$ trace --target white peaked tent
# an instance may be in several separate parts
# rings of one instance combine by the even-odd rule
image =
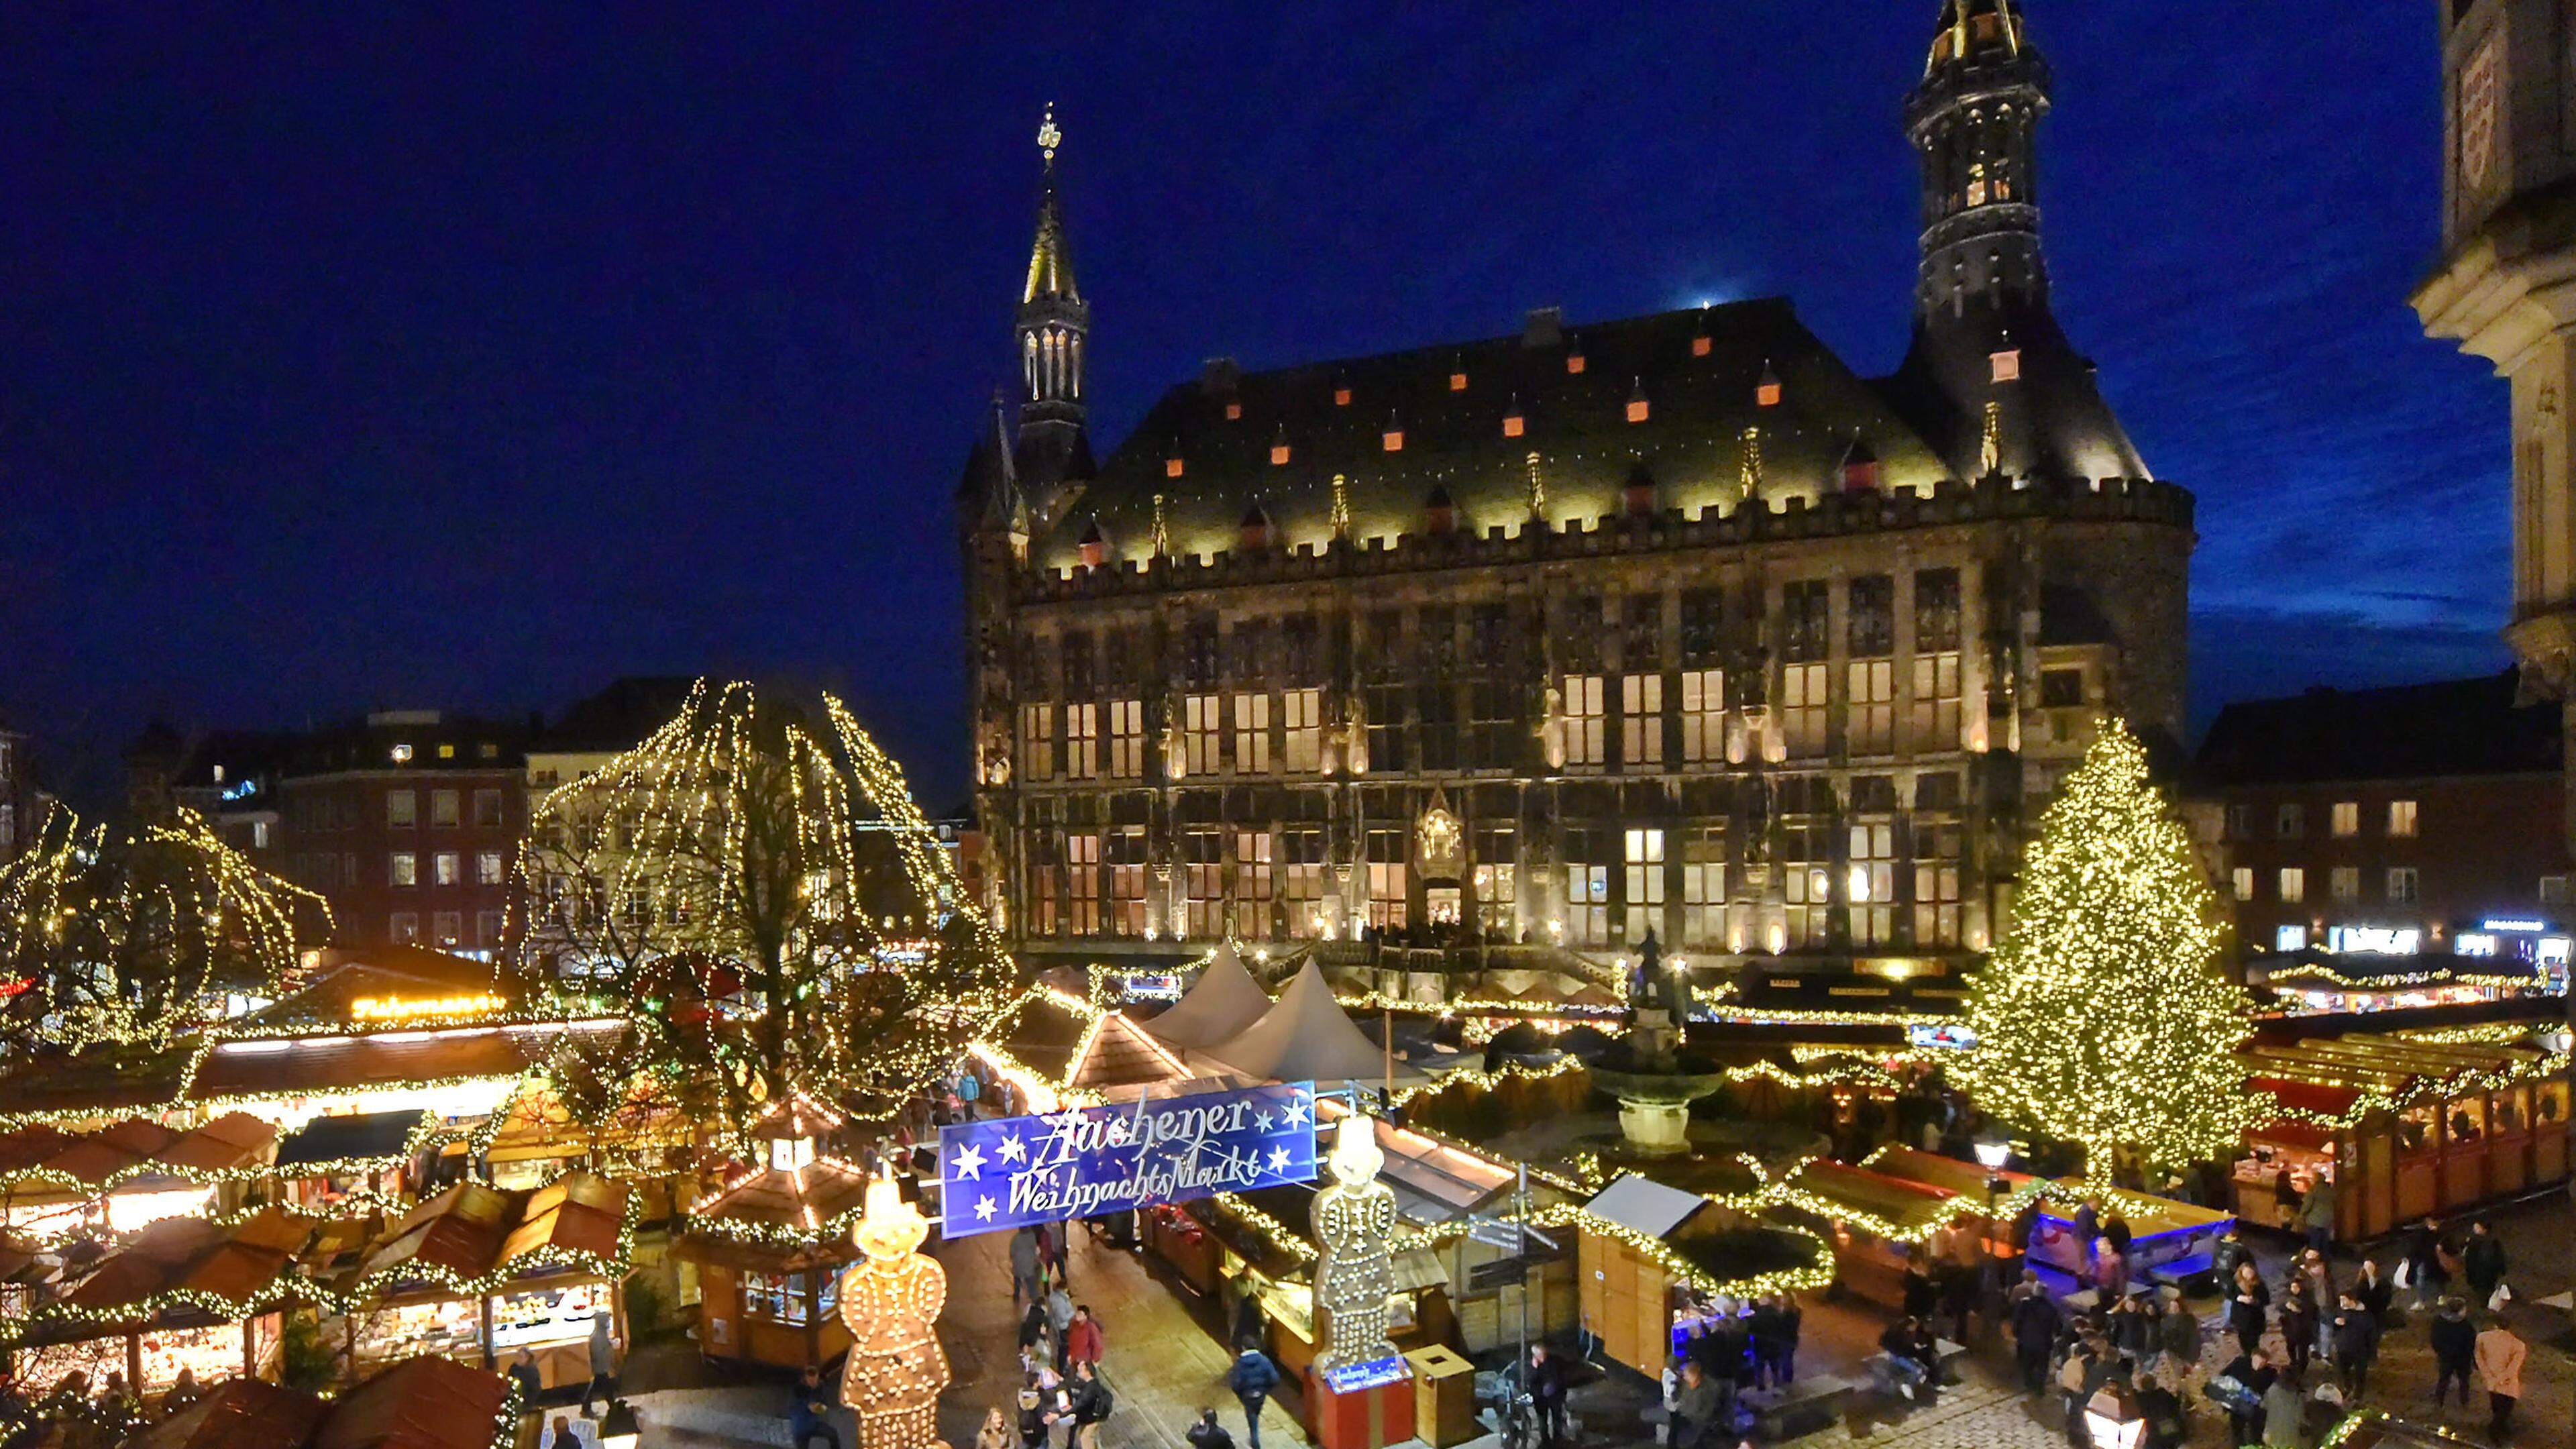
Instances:
[[[1272,1002],[1248,972],[1231,942],[1219,945],[1188,992],[1170,1008],[1143,1024],[1144,1031],[1165,1044],[1185,1050],[1208,1047],[1239,1034],[1272,1009]]]
[[[1268,1012],[1238,1035],[1201,1050],[1198,1056],[1247,1078],[1285,1082],[1314,1081],[1321,1090],[1332,1090],[1346,1079],[1368,1084],[1380,1083],[1386,1074],[1385,1054],[1359,1030],[1333,996],[1329,985],[1311,957]],[[1422,1074],[1398,1062],[1398,1079],[1420,1081]]]

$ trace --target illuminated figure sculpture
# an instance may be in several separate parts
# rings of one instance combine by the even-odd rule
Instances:
[[[887,1177],[869,1183],[863,1216],[852,1236],[864,1257],[844,1274],[840,1286],[840,1313],[854,1337],[842,1379],[842,1401],[857,1412],[858,1449],[946,1449],[936,1432],[937,1397],[949,1381],[948,1367],[933,1326],[946,1301],[945,1273],[937,1262],[917,1252],[927,1235],[927,1221],[901,1197],[894,1179]]]
[[[1317,1195],[1312,1217],[1321,1250],[1314,1272],[1314,1302],[1321,1349],[1314,1364],[1319,1372],[1393,1356],[1397,1351],[1389,1340],[1388,1300],[1394,1290],[1390,1246],[1397,1216],[1395,1194],[1375,1178],[1383,1162],[1371,1119],[1354,1113],[1338,1122],[1336,1142],[1329,1161],[1336,1182]]]

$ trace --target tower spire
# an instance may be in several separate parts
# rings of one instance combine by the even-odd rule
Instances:
[[[1076,282],[1058,183],[1056,160],[1064,138],[1049,102],[1036,135],[1043,162],[1036,232],[1015,328],[1022,383],[1017,458],[1020,477],[1035,496],[1046,498],[1066,483],[1088,479],[1093,468],[1086,432],[1085,380],[1089,313]]]

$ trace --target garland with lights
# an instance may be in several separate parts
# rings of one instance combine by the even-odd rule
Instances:
[[[2093,1177],[2108,1177],[2121,1152],[2135,1151],[2149,1164],[2175,1168],[2227,1153],[2268,1113],[2248,1096],[2236,1050],[2251,1034],[2252,1001],[2219,970],[2225,935],[2207,878],[2186,832],[2149,780],[2144,750],[2123,723],[2108,718],[2080,766],[2068,776],[2026,855],[2011,924],[1970,987],[1965,1016],[1978,1044],[1961,1055],[1957,1074],[1981,1107],[2029,1132],[2082,1146]]]
[[[2421,986],[2451,985],[2500,990],[2544,991],[2546,983],[2534,976],[2501,976],[2443,969],[2429,969],[2405,973],[2354,978],[2345,976],[2323,962],[2305,962],[2287,967],[2265,969],[2266,985],[2317,981],[2340,991],[2353,992]]]
[[[2337,1114],[2293,1106],[2265,1096],[2272,1108],[2271,1119],[2293,1121],[2339,1131],[2356,1127],[2376,1113],[2396,1114],[2415,1104],[2501,1090],[2529,1081],[2546,1080],[2568,1070],[2567,1054],[2550,1052],[2534,1059],[2518,1059],[2487,1071],[2448,1078],[2423,1091],[2394,1095],[2376,1088],[2358,1088],[2354,1102]],[[2257,1074],[2273,1075],[2278,1069],[2275,1064],[2254,1062]],[[2356,1071],[2380,1070],[2363,1063],[2352,1063]]]

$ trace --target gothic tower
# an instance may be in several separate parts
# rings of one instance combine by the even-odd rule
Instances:
[[[2049,70],[2027,35],[2021,0],[1944,0],[1921,80],[1907,99],[1903,118],[1920,162],[1923,197],[1913,346],[1890,390],[1958,476],[2145,477],[2149,470],[2095,388],[2092,363],[2075,352],[2051,313],[2049,279],[2042,245],[2037,131],[2051,103]]]
[[[1016,325],[1021,381],[1021,405],[1016,454],[1017,474],[1042,513],[1053,511],[1066,484],[1087,480],[1094,470],[1086,429],[1085,377],[1089,312],[1075,279],[1055,171],[1055,157],[1062,138],[1049,105],[1038,136],[1044,168],[1037,230]]]

